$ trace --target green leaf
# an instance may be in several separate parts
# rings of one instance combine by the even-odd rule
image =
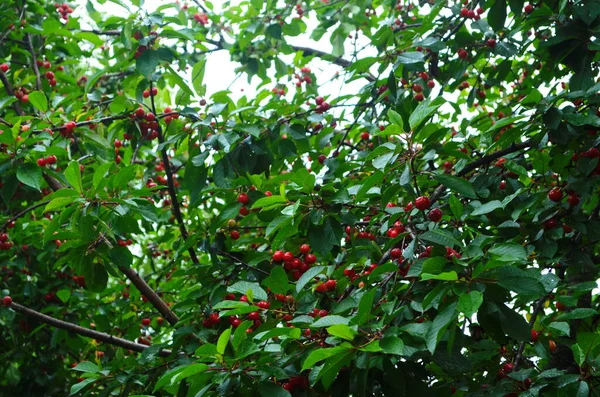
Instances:
[[[348,326],[344,324],[337,324],[331,326],[327,328],[327,332],[331,335],[350,341],[353,340],[357,333],[352,329]]]
[[[317,275],[321,273],[326,270],[326,267],[320,266],[316,266],[307,270],[300,278],[297,282],[296,287],[296,292],[298,293],[303,289],[305,285]]]
[[[401,355],[403,354],[404,344],[402,340],[396,336],[388,336],[383,338],[379,341],[379,345],[384,353],[388,354]]]
[[[145,77],[149,79],[156,69],[160,63],[160,57],[158,52],[151,49],[147,49],[137,58],[136,63],[136,70]]]
[[[531,295],[534,297],[540,297],[546,294],[546,289],[541,281],[541,274],[536,277],[533,273],[527,272],[512,266],[504,266],[495,269],[498,285],[508,290],[513,291],[519,294],[527,295]],[[499,261],[508,261],[519,260],[509,253],[506,253],[508,259],[500,258]],[[521,246],[515,244],[515,246],[522,248]],[[504,247],[498,247],[503,251]]]
[[[419,126],[442,105],[445,101],[442,97],[438,97],[431,101],[429,97],[428,99],[420,103],[410,116],[409,121],[410,128],[414,130]]]
[[[506,306],[504,303],[491,305],[497,307],[500,323],[503,331],[510,337],[517,340],[529,342],[531,337],[531,327],[522,316]]]
[[[469,319],[473,314],[477,312],[483,301],[483,296],[481,292],[477,291],[471,291],[460,296],[458,304],[458,311],[462,312]]]
[[[80,167],[79,163],[76,161],[71,161],[67,167],[64,172],[65,178],[74,189],[81,194],[83,190]]]
[[[96,373],[100,372],[100,370],[97,365],[87,361],[83,361],[83,362],[78,363],[76,367],[72,369],[75,371],[78,371],[86,373]]]
[[[56,296],[64,303],[66,303],[69,301],[71,294],[71,293],[69,290],[63,289],[56,292]]]
[[[403,64],[407,65],[408,64],[413,64],[420,63],[424,62],[424,55],[422,52],[418,52],[414,51],[416,52],[403,52],[398,55],[396,59],[396,65]]]
[[[527,253],[524,248],[520,245],[515,243],[507,243],[503,244],[496,245],[489,250],[489,253],[495,255],[497,260],[509,262],[513,261],[526,260],[527,258]]]
[[[299,328],[273,328],[273,329],[258,334],[253,338],[262,341],[272,338],[284,336],[294,339],[300,338],[301,332]]]
[[[317,328],[322,327],[326,327],[339,324],[343,324],[345,325],[349,323],[350,321],[348,318],[337,315],[328,315],[326,316],[321,318],[316,321],[309,326]]]
[[[555,335],[559,337],[566,336],[568,337],[570,334],[570,328],[569,323],[565,322],[553,322],[548,325],[548,329],[551,331],[553,336]]]
[[[44,93],[40,91],[33,91],[28,94],[29,100],[29,101],[35,108],[44,113],[48,111],[48,103]]]
[[[350,364],[352,358],[356,353],[353,351],[349,351],[330,358],[326,361],[323,367],[319,372],[318,376],[322,381],[324,388],[325,386],[326,391],[336,378],[339,372],[343,367]]]
[[[227,288],[227,292],[236,292],[242,294],[248,294],[248,291],[251,291],[253,298],[259,300],[267,300],[268,296],[265,290],[261,288],[258,283],[244,281],[240,281]]]
[[[424,281],[429,280],[435,280],[452,281],[456,281],[458,280],[458,276],[456,272],[455,271],[451,271],[449,272],[445,272],[438,274],[434,274],[422,273],[420,278]]]
[[[503,208],[502,202],[498,200],[495,200],[488,202],[476,208],[470,215],[473,216],[483,215],[491,212],[497,209],[502,208]]]
[[[462,246],[462,244],[449,232],[445,230],[439,229],[434,229],[426,232],[421,235],[421,239],[445,246],[453,247],[458,246]]]
[[[191,78],[194,89],[199,96],[205,95],[206,88],[203,82],[204,77],[206,68],[206,61],[205,57],[201,57],[197,63],[193,65]]]
[[[346,342],[345,342],[340,345],[335,347],[318,349],[311,352],[304,362],[301,371],[311,368],[318,362],[345,352],[352,349],[352,345]]]
[[[82,274],[85,278],[86,285],[87,289],[93,292],[103,292],[106,288],[108,281],[108,274],[105,267],[102,264],[95,262],[88,264],[82,268]]]
[[[585,308],[575,308],[569,312],[559,315],[557,319],[559,321],[564,320],[568,320],[581,319],[591,317],[597,314],[597,311],[593,309]]]
[[[457,312],[456,314],[457,303],[453,302],[437,314],[432,323],[427,334],[426,338],[426,342],[427,348],[432,355],[435,351],[436,347],[443,334],[450,323],[452,321],[456,318]]]
[[[263,208],[268,209],[272,209],[287,203],[287,201],[285,197],[277,195],[272,195],[274,196],[269,196],[261,198],[254,202],[251,209]]]
[[[361,201],[366,196],[370,189],[374,187],[379,188],[381,185],[385,175],[382,171],[377,171],[366,179],[360,188],[356,195],[356,200]]]
[[[401,115],[392,109],[388,109],[388,118],[390,122],[398,126],[402,129],[404,128],[404,123],[402,118]]]
[[[80,391],[85,387],[90,384],[95,382],[97,379],[94,377],[90,378],[88,378],[71,386],[70,393],[70,395],[74,395]]]
[[[219,337],[217,343],[217,352],[222,355],[226,352],[225,351],[226,347],[229,342],[229,339],[231,335],[232,330],[230,326],[229,328],[225,329]]]
[[[42,172],[40,167],[36,165],[28,163],[22,163],[17,170],[17,179],[24,184],[33,188],[39,191],[41,189],[42,179]]]
[[[490,26],[495,30],[493,31],[499,31],[505,29],[505,23],[507,15],[507,9],[506,0],[495,0],[494,4],[491,7],[488,14],[488,22]]]
[[[365,324],[368,320],[371,314],[373,304],[375,296],[377,292],[377,289],[373,288],[363,295],[360,300],[359,305],[358,312],[354,320],[355,323],[359,325]]]
[[[266,381],[262,381],[259,385],[259,389],[261,396],[266,397],[291,397],[291,394],[281,386],[272,382]]]
[[[468,181],[462,178],[457,177],[448,175],[439,174],[434,176],[434,178],[452,190],[464,196],[469,198],[476,199],[477,197],[473,185]]]
[[[270,289],[272,293],[286,294],[290,288],[287,275],[285,271],[282,267],[278,266],[273,268],[270,275],[261,283]]]

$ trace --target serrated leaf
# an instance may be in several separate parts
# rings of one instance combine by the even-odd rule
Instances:
[[[402,355],[404,350],[404,344],[402,340],[396,336],[388,336],[383,338],[379,341],[379,345],[384,353],[398,355]]]
[[[448,175],[439,174],[434,176],[435,179],[452,190],[464,196],[469,198],[476,199],[477,197],[473,185],[468,181],[462,178],[457,177]]]
[[[65,178],[69,183],[77,192],[82,193],[83,191],[80,166],[77,161],[71,161],[67,167],[64,172]]]
[[[48,111],[48,103],[46,97],[43,92],[39,91],[33,91],[28,94],[29,100],[29,101],[35,108],[44,113]]]
[[[483,301],[483,294],[478,291],[471,291],[460,296],[457,309],[461,312],[469,319],[473,314],[477,312]]]
[[[21,164],[17,170],[17,179],[24,184],[33,188],[37,190],[41,190],[42,178],[42,172],[39,166],[34,165],[29,163]]]

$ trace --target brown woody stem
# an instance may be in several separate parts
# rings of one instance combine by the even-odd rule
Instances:
[[[137,352],[142,352],[149,347],[148,346],[140,344],[121,338],[117,337],[101,332],[82,327],[75,324],[63,321],[36,311],[21,305],[13,302],[9,307],[16,311],[36,319],[51,326],[73,332],[79,335],[95,339],[102,342],[127,349]],[[170,356],[173,352],[170,350],[164,349],[159,352],[160,356],[165,357]]]

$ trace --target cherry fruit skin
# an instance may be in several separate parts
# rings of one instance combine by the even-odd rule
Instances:
[[[422,211],[428,209],[430,206],[430,200],[428,197],[424,196],[419,196],[421,197],[416,198],[415,203],[415,207],[420,210]]]

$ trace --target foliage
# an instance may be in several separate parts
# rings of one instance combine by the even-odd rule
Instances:
[[[0,159],[2,224],[0,232],[1,292],[5,300],[0,312],[1,395],[290,396],[588,396],[598,392],[600,356],[596,286],[598,268],[600,127],[598,85],[600,2],[551,1],[528,4],[518,0],[490,0],[470,3],[361,0],[239,1],[178,3],[163,2],[151,13],[141,0],[96,0],[77,7],[44,1],[3,0],[0,22]],[[206,82],[220,77],[205,74],[213,53],[225,51],[254,89],[249,96],[229,91],[207,92]],[[333,94],[320,66],[339,71],[332,80],[358,88],[349,95]],[[299,39],[316,44],[314,48],[298,47]]]

